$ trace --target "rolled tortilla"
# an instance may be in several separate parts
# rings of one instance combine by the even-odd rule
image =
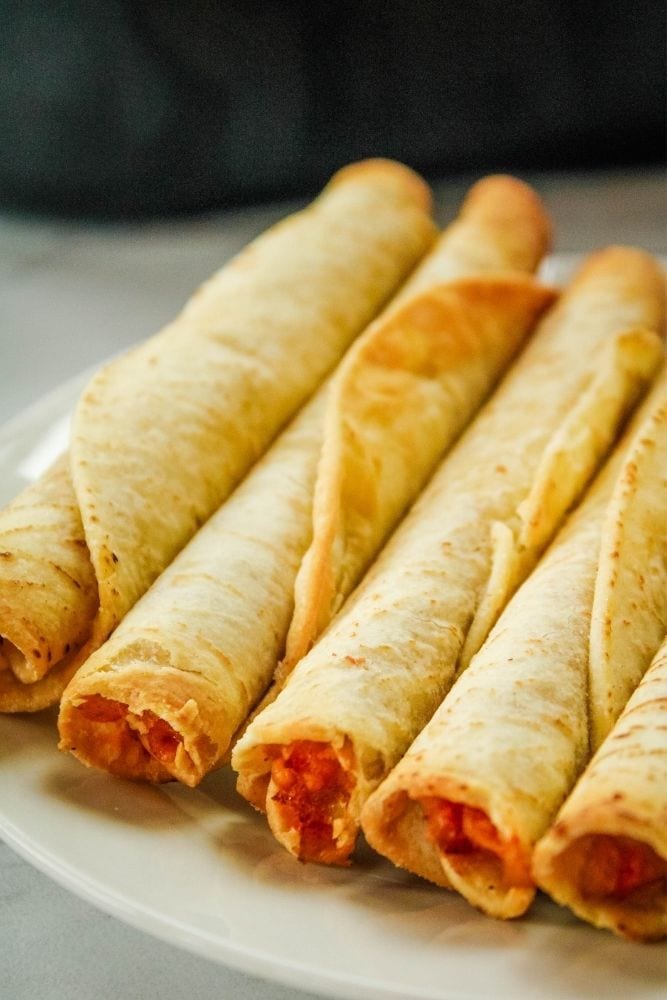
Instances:
[[[494,569],[494,556],[512,570],[511,590],[537,559],[539,548],[519,549],[516,539],[522,527],[519,505],[536,489],[546,499],[555,491],[561,502],[572,503],[615,437],[618,426],[656,369],[662,352],[654,334],[626,329],[632,324],[660,330],[664,321],[664,289],[661,271],[647,254],[628,248],[612,248],[590,257],[558,304],[541,323],[536,334],[497,392],[455,447],[355,593],[310,653],[298,664],[278,698],[255,718],[233,751],[232,764],[239,773],[238,788],[256,807],[266,810],[272,830],[281,843],[301,858],[346,863],[355,843],[362,805],[407,749],[438,706],[452,682],[463,642]],[[569,425],[571,408],[593,387],[603,402],[605,422],[581,440],[579,430],[565,443],[559,429]],[[569,445],[572,484],[562,492],[547,473],[563,464],[560,449]],[[546,502],[539,507],[550,524],[537,537],[553,535],[566,509]],[[618,360],[606,385],[596,378],[606,351]],[[562,444],[549,467],[540,463],[556,437]],[[615,387],[615,405],[610,404],[609,383]],[[493,545],[511,532],[510,544]],[[514,558],[499,558],[498,553],[515,552]]]
[[[667,935],[667,727],[664,720],[667,703],[667,643],[663,644],[618,720],[559,813],[556,821],[535,849],[533,869],[536,882],[558,902],[571,908],[577,915],[596,926],[607,928],[622,936],[639,940],[656,940]]]
[[[512,177],[492,176],[477,183],[467,195],[458,218],[449,226],[394,301],[350,349],[334,379],[326,417],[326,429],[315,494],[313,516],[313,540],[299,572],[295,590],[295,610],[287,641],[287,649],[268,700],[274,697],[296,662],[303,657],[344,601],[396,523],[421,490],[442,455],[472,416],[530,331],[542,311],[553,301],[554,293],[536,284],[524,273],[535,271],[550,243],[550,223],[538,198],[530,188]]]
[[[57,698],[78,662],[100,645],[162,570],[229,493],[283,425],[312,392],[432,242],[435,230],[429,216],[430,194],[425,184],[408,169],[389,161],[368,161],[342,170],[309,208],[289,218],[261,237],[199,289],[176,320],[155,337],[101,370],[83,393],[74,415],[69,460],[71,483],[61,476],[62,496],[53,496],[53,482],[31,488],[30,503],[54,509],[72,508],[65,531],[83,536],[76,568],[62,562],[62,541],[55,532],[52,547],[46,548],[42,531],[22,531],[20,551],[13,548],[13,513],[0,516],[0,551],[10,553],[4,564],[0,633],[11,650],[11,673],[3,671],[0,710],[36,710]],[[61,592],[49,587],[51,568],[62,569],[77,579],[94,577],[99,599],[96,607],[74,594],[62,614]],[[37,575],[28,580],[13,571],[15,565],[30,559]],[[26,685],[19,677],[37,677],[45,661],[59,672]],[[61,650],[84,645],[72,663],[63,661]],[[34,591],[28,621],[23,598],[27,585]]]
[[[122,777],[158,781],[176,778],[192,787],[225,757],[234,733],[268,685],[282,650],[293,607],[293,582],[311,533],[312,494],[322,438],[325,392],[323,388],[279,438],[232,495],[183,550],[123,620],[110,639],[85,662],[63,693],[59,714],[60,748],[72,751],[84,764],[96,766]]]
[[[322,445],[324,409],[321,402],[278,441],[257,468],[177,558],[105,643],[82,667],[63,695],[60,715],[61,749],[71,749],[82,761],[127,777],[160,780],[170,776],[192,785],[223,760],[233,734],[267,687],[283,649],[293,603],[294,576],[311,534],[314,467]],[[369,409],[351,406],[359,435],[371,439],[401,409],[404,423],[414,419],[412,470],[417,484],[424,473],[423,453],[447,445],[472,407],[480,404],[486,384],[502,366],[553,294],[522,275],[497,276],[479,289],[467,307],[465,291],[437,299],[428,316],[449,320],[450,326],[427,328],[434,339],[440,338],[441,367],[447,375],[437,397],[437,419],[419,423],[421,399],[418,388],[410,392],[410,373],[391,368],[386,377],[399,379],[406,396],[395,402],[373,396]],[[379,349],[390,338],[395,351],[407,358],[420,331],[404,319],[433,301],[433,286],[425,287],[420,267],[416,276],[422,288],[415,299],[401,291],[402,308],[387,307],[391,321],[377,320],[359,342]],[[488,197],[515,194],[511,209],[520,227],[523,212],[535,215],[535,228],[547,225],[533,193],[518,182],[493,178],[472,198],[480,207],[469,212],[474,221],[489,213]],[[436,259],[444,271],[458,266],[445,237],[426,260],[437,293],[440,289]],[[353,369],[360,392],[369,364],[354,345],[339,371]],[[394,485],[383,480],[376,489],[379,504]],[[498,224],[488,239],[508,240],[507,230]],[[341,378],[335,373],[331,388],[339,404]],[[417,485],[404,483],[403,505]]]
[[[592,750],[596,750],[607,736],[647,668],[667,629],[665,572],[667,565],[667,499],[665,493],[667,470],[667,402],[654,408],[633,445],[631,454],[617,483],[606,516],[593,606],[590,641],[589,682]]]
[[[400,866],[462,893],[474,905],[494,917],[517,917],[526,911],[536,892],[531,870],[533,847],[548,828],[589,758],[588,666],[592,608],[599,577],[600,554],[606,550],[608,514],[620,486],[635,469],[634,517],[613,522],[620,541],[629,535],[637,547],[629,559],[628,547],[621,544],[615,565],[617,585],[625,591],[633,577],[633,559],[655,566],[655,588],[635,591],[631,620],[626,623],[626,647],[644,650],[646,622],[650,633],[667,630],[667,486],[663,462],[637,473],[637,455],[648,447],[660,455],[667,440],[667,373],[663,373],[606,466],[538,566],[508,604],[489,637],[402,760],[369,799],[362,813],[362,828],[372,846]],[[644,660],[644,670],[659,643],[658,639]],[[628,669],[622,660],[616,668]]]
[[[3,510],[0,517],[0,643],[5,669],[0,670],[0,705],[7,710],[34,710],[58,697],[62,688],[62,675],[87,637],[99,604],[96,578],[89,557],[78,505],[72,487],[68,460],[64,455],[37,482],[28,487]]]

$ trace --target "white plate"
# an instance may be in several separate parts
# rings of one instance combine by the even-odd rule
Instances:
[[[664,996],[665,954],[661,947],[630,944],[585,926],[541,897],[529,917],[513,923],[497,923],[478,914],[460,898],[414,879],[362,848],[357,865],[345,870],[299,864],[275,844],[262,819],[236,796],[229,771],[210,775],[196,791],[175,785],[156,788],[133,785],[87,769],[56,750],[55,714],[49,711],[35,717],[0,717],[0,835],[19,853],[55,880],[109,913],[163,939],[220,962],[272,980],[336,997],[464,1000],[550,998],[585,1000],[603,996],[647,1000]],[[0,505],[9,499],[50,460],[66,438],[67,415],[83,382],[76,378],[0,430]]]

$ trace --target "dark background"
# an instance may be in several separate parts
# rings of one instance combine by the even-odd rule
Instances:
[[[466,171],[563,169],[663,163],[665,147],[665,7],[658,1],[507,0],[359,2],[213,2],[209,0],[50,0],[0,1],[0,206],[66,215],[119,218],[184,212],[313,193],[340,164],[369,155],[395,156],[434,178]]]

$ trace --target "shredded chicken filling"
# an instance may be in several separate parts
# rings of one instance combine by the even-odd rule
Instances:
[[[137,736],[145,750],[160,763],[173,764],[182,741],[181,735],[167,722],[148,709],[137,715],[130,713],[127,705],[114,699],[105,698],[97,693],[86,697],[77,709],[87,720],[96,723],[123,722],[133,734]]]
[[[424,797],[420,801],[427,820],[429,836],[443,854],[450,856],[469,855],[480,851],[494,856],[501,865],[503,883],[509,887],[528,888],[534,885],[531,877],[529,859],[517,838],[503,839],[495,826],[483,810],[461,803],[438,798]]]
[[[624,900],[635,891],[652,887],[666,889],[667,885],[667,863],[647,844],[627,837],[604,835],[592,836],[587,852],[587,859],[579,877],[579,888],[582,896],[588,898]]]
[[[271,773],[273,788],[272,801],[278,806],[282,822],[287,829],[296,831],[299,839],[299,859],[331,864],[346,864],[355,841],[345,834],[345,816],[354,782],[353,778],[344,768],[330,745],[325,743],[303,740],[282,747],[279,756],[274,759]]]

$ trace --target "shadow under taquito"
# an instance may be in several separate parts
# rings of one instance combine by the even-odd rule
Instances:
[[[145,828],[167,828],[194,822],[189,816],[166,796],[162,787],[137,783],[112,776],[104,772],[88,769],[74,760],[63,756],[63,760],[58,762],[44,775],[42,785],[45,794],[60,801],[64,807],[84,809],[114,822]]]
[[[0,761],[12,757],[23,757],[44,751],[57,753],[58,734],[57,729],[57,708],[51,708],[35,713],[0,715]]]

